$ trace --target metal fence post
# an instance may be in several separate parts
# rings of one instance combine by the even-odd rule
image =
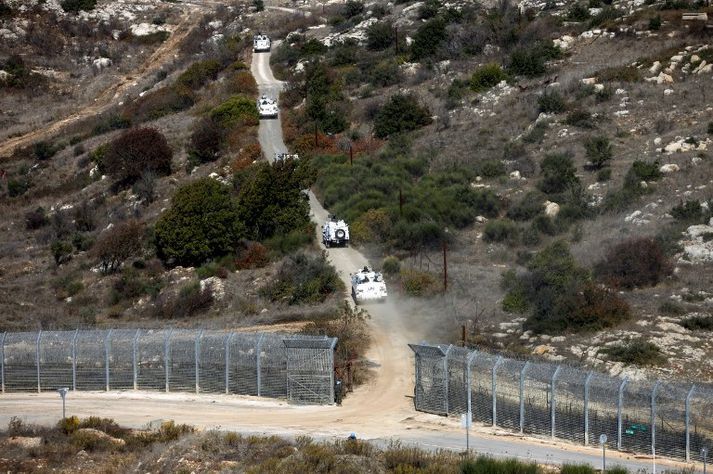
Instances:
[[[4,332],[0,341],[0,389],[1,393],[5,393],[5,354],[4,352],[5,340],[8,332]]]
[[[71,349],[72,355],[72,390],[76,392],[77,372],[77,341],[78,337],[79,329],[76,329],[73,336],[72,341]]]
[[[40,351],[41,343],[42,329],[38,333],[36,341],[36,352],[35,356],[36,360],[36,366],[37,386],[37,390],[39,394],[41,391],[40,364]]]
[[[136,390],[138,389],[138,342],[140,335],[140,329],[137,329],[132,342],[132,359],[133,381],[133,389]]]
[[[110,340],[112,329],[109,329],[106,335],[104,340],[105,358],[105,381],[106,391],[110,391],[110,366],[109,362],[110,350]]]
[[[477,351],[473,351],[466,357],[466,389],[467,411],[467,415],[471,421],[473,420],[472,399],[472,391],[471,386],[472,382],[471,377],[471,367],[473,361],[477,355]]]
[[[229,377],[230,371],[230,344],[235,333],[231,332],[226,336],[225,341],[225,393],[228,394],[230,385],[230,375]]]
[[[200,330],[196,337],[195,342],[195,390],[197,394],[200,392],[200,369],[199,371],[200,363],[200,341],[203,334],[203,330]]]
[[[496,376],[498,366],[501,364],[503,359],[502,356],[498,356],[494,365],[492,369],[492,426],[495,427],[497,422],[497,400],[496,396],[497,390],[497,374]]]
[[[589,407],[590,387],[590,383],[592,378],[594,374],[593,372],[589,372],[585,380],[584,387],[584,444],[586,447],[589,443]]]
[[[552,376],[550,385],[551,395],[551,437],[555,439],[556,421],[556,380],[561,370],[561,366],[558,366]]]
[[[257,392],[257,396],[261,396],[261,357],[262,341],[264,336],[262,333],[256,341],[256,372]]]
[[[625,377],[622,381],[619,387],[618,393],[617,414],[617,449],[620,450],[622,449],[622,422],[623,400],[623,395],[625,387],[628,382],[628,377]]]
[[[520,373],[519,388],[519,421],[520,433],[524,434],[525,416],[525,400],[524,395],[525,381],[526,373],[530,365],[530,361],[526,361]]]
[[[329,359],[330,375],[330,397],[331,403],[336,403],[335,396],[336,396],[335,391],[335,381],[334,358],[334,354],[336,349],[336,345],[338,341],[338,338],[333,338],[330,347]]]
[[[656,380],[656,381],[652,388],[651,395],[651,442],[652,450],[655,454],[656,438],[656,417],[657,413],[656,400],[656,395],[660,384],[660,380]]]
[[[685,400],[685,456],[686,462],[690,462],[690,402],[696,387],[694,384],[689,391]]]
[[[445,353],[443,370],[444,368],[445,404],[445,410],[447,417],[450,413],[449,385],[450,380],[449,371],[448,356],[453,347],[451,343]]]
[[[164,355],[165,377],[165,391],[169,393],[170,385],[169,381],[170,375],[170,339],[172,335],[173,329],[169,329],[166,333],[164,337]]]

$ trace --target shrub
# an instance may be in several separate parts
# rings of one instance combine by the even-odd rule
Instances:
[[[387,256],[382,263],[382,270],[384,274],[390,275],[394,275],[400,272],[400,262],[398,258],[394,256]]]
[[[590,28],[595,28],[618,18],[622,15],[622,11],[616,8],[609,6],[603,8],[593,17],[591,19],[589,24]]]
[[[489,89],[497,85],[502,81],[507,79],[507,76],[500,66],[499,64],[492,63],[483,66],[476,70],[471,77],[470,84],[471,89],[478,93]]]
[[[616,81],[625,82],[638,82],[641,78],[640,70],[633,66],[621,66],[619,67],[611,67],[600,70],[596,75],[599,82],[612,82]]]
[[[567,12],[566,18],[571,21],[580,22],[588,20],[591,16],[588,8],[580,3],[576,3],[569,8]]]
[[[229,91],[236,94],[242,94],[248,96],[256,96],[258,92],[257,84],[254,78],[250,72],[245,70],[241,70],[234,74],[230,80],[229,85]]]
[[[344,16],[347,18],[351,18],[358,15],[362,14],[365,10],[365,6],[362,2],[354,0],[347,0],[344,6]]]
[[[271,282],[260,290],[261,294],[273,301],[280,301],[290,305],[301,304],[313,304],[322,302],[330,295],[343,290],[344,286],[335,269],[328,262],[324,253],[315,256],[300,252],[283,260],[277,272],[275,280]]]
[[[657,16],[650,18],[648,28],[653,31],[656,31],[660,29],[662,24],[662,20],[660,15],[655,15]]]
[[[538,97],[537,101],[538,107],[538,111],[542,113],[552,113],[556,114],[564,112],[567,106],[563,97],[557,90],[546,90],[543,94]]]
[[[586,129],[594,128],[594,124],[592,118],[592,114],[584,109],[578,108],[569,112],[565,120],[566,124],[574,126],[581,128],[588,128]]]
[[[506,459],[502,460],[482,455],[474,459],[469,459],[462,461],[459,472],[462,474],[542,474],[542,470],[536,463],[520,461],[516,459]]]
[[[422,20],[430,19],[434,17],[438,14],[439,10],[442,6],[439,0],[427,0],[420,5],[418,12],[418,18]]]
[[[611,178],[612,173],[611,168],[606,168],[599,170],[597,174],[597,181],[600,182],[605,182],[610,180]]]
[[[112,129],[123,128],[128,128],[132,123],[139,123],[155,119],[190,108],[195,102],[195,93],[189,88],[185,86],[173,85],[152,91],[139,98],[133,103],[126,106],[123,113],[124,117],[112,116],[109,119],[115,121],[108,124],[108,129],[106,124],[98,125],[94,132],[96,134],[103,133]]]
[[[35,230],[40,228],[46,226],[49,222],[46,212],[43,207],[39,207],[33,211],[30,211],[25,214],[25,221],[26,229],[31,230]]]
[[[156,175],[153,171],[148,171],[143,173],[141,177],[136,181],[132,187],[133,193],[146,203],[152,203],[155,199],[156,195],[155,190]]]
[[[561,153],[556,154],[550,154],[546,155],[541,164],[541,179],[536,186],[543,192],[547,194],[561,193],[573,185],[577,184],[580,180],[576,177],[575,168],[572,159],[569,155]]]
[[[550,43],[542,42],[528,48],[519,48],[514,50],[511,54],[508,69],[515,75],[519,75],[529,77],[535,77],[545,73],[547,69],[546,70],[545,61],[561,57],[561,51]]]
[[[146,295],[156,296],[159,294],[161,287],[160,281],[156,278],[146,280],[135,268],[129,267],[123,270],[119,278],[113,283],[110,294],[110,304],[116,304],[124,300],[132,300],[141,296]]]
[[[103,232],[99,237],[94,247],[94,253],[99,261],[100,270],[104,273],[112,273],[117,270],[124,261],[130,257],[137,254],[141,250],[142,246],[144,231],[144,226],[140,222],[131,220],[117,225]]]
[[[436,17],[428,21],[419,27],[414,36],[411,48],[411,54],[415,60],[420,60],[435,54],[435,53],[442,43],[447,38],[446,23],[442,18]]]
[[[51,243],[50,249],[56,265],[59,266],[64,263],[68,262],[71,258],[73,247],[70,243],[63,240],[56,240]]]
[[[98,0],[63,0],[60,4],[62,8],[65,12],[71,12],[75,13],[80,11],[90,11],[94,9]]]
[[[713,331],[713,316],[700,316],[695,316],[689,317],[678,323],[685,328],[692,331],[700,330],[709,331]]]
[[[61,148],[50,143],[44,141],[40,141],[33,144],[32,146],[33,154],[36,159],[40,161],[44,161],[49,159],[55,155]]]
[[[80,419],[76,416],[71,416],[61,419],[57,424],[57,428],[66,434],[71,434],[79,429],[81,424]]]
[[[120,184],[132,184],[145,173],[150,171],[159,175],[168,175],[171,171],[171,162],[173,153],[164,136],[157,130],[153,128],[137,128],[125,132],[111,142],[108,147],[102,161],[102,165],[106,172],[116,178]]]
[[[544,138],[548,125],[546,121],[538,121],[530,131],[530,132],[522,138],[525,143],[540,143]]]
[[[366,32],[367,36],[367,47],[368,49],[377,51],[386,49],[395,43],[395,34],[393,26],[390,22],[385,21],[381,21],[372,24],[368,27]]]
[[[487,242],[502,242],[506,240],[513,239],[517,234],[518,230],[516,225],[511,221],[506,219],[490,220],[486,225],[483,234],[483,240]]]
[[[14,14],[13,10],[4,0],[0,0],[0,18],[8,17],[12,17]]]
[[[239,252],[235,260],[235,264],[238,269],[252,269],[265,267],[270,261],[267,248],[258,242],[247,242]]]
[[[225,137],[225,133],[222,127],[212,117],[205,117],[196,122],[191,135],[188,148],[189,158],[192,163],[197,164],[210,162],[219,159]]]
[[[588,137],[584,142],[584,146],[587,158],[590,160],[591,166],[595,169],[600,169],[607,165],[613,156],[612,146],[606,136],[595,136],[593,137]]]
[[[425,107],[420,105],[415,97],[411,95],[396,94],[392,96],[386,104],[381,109],[377,115],[374,122],[374,130],[377,137],[384,138],[396,133],[411,131],[431,123],[430,111]]]
[[[221,127],[228,128],[240,125],[258,125],[259,121],[259,116],[255,102],[251,99],[244,96],[237,95],[230,98],[215,108],[211,112],[211,116]]]
[[[262,0],[253,0],[253,6],[254,6],[256,11],[259,12],[263,11],[265,7],[264,6],[264,1]]]
[[[686,202],[673,207],[670,213],[676,220],[688,223],[699,223],[704,217],[708,217],[708,212],[704,210],[701,204],[698,200],[686,200]]]
[[[380,61],[371,71],[369,75],[369,83],[377,87],[386,87],[391,85],[398,84],[401,80],[401,71],[396,61],[392,59],[385,59],[387,60]]]
[[[493,159],[489,159],[476,163],[476,170],[477,174],[483,177],[488,178],[493,178],[497,177],[502,176],[506,173],[506,168],[504,163],[500,160]]]
[[[622,362],[628,365],[646,366],[649,365],[662,365],[666,363],[666,358],[658,346],[642,338],[638,338],[618,345],[603,348],[602,351],[611,360]]]
[[[520,201],[509,209],[508,208],[507,217],[516,221],[527,221],[544,212],[543,202],[544,203],[542,195],[536,192],[530,192],[523,197]]]
[[[404,268],[400,270],[400,278],[402,287],[406,295],[417,297],[424,297],[431,296],[439,292],[442,288],[437,279],[430,273],[413,269],[406,269]]]
[[[238,206],[231,196],[229,187],[209,178],[205,178],[179,188],[173,198],[171,208],[162,214],[155,227],[155,243],[158,255],[163,261],[184,266],[197,266],[210,259],[230,253],[245,233],[245,226],[239,216]]]
[[[686,308],[682,305],[672,301],[665,301],[658,307],[660,313],[671,315],[682,315],[687,313]]]
[[[709,135],[713,135],[713,120],[712,122],[708,122],[707,128],[707,132]]]
[[[188,87],[190,89],[194,90],[198,89],[204,85],[210,80],[215,80],[222,67],[220,63],[216,60],[211,59],[196,62],[187,68],[187,70],[180,74],[176,80],[176,85]]]
[[[592,466],[588,465],[582,465],[564,464],[560,470],[560,474],[595,474],[597,471]]]
[[[31,183],[29,179],[25,176],[21,177],[8,179],[7,183],[8,195],[10,197],[17,197],[23,195],[31,187]]]
[[[172,319],[189,317],[206,310],[211,306],[214,300],[212,290],[208,287],[201,289],[200,282],[192,282],[182,287],[176,296],[166,293],[160,294],[157,299],[154,310],[156,317],[163,319]]]

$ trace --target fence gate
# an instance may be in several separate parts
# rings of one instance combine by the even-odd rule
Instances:
[[[325,337],[324,339],[286,338],[283,341],[286,350],[287,368],[287,398],[291,403],[302,404],[330,404],[334,402],[334,350],[337,340]]]
[[[448,346],[436,346],[408,344],[415,354],[416,374],[416,383],[414,391],[415,405],[418,410],[426,411],[431,413],[448,415],[448,363],[447,354]]]

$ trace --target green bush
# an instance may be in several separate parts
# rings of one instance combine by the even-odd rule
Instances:
[[[370,70],[369,77],[369,83],[376,87],[385,87],[397,84],[401,81],[401,71],[397,62],[393,59],[386,59],[378,63]]]
[[[560,49],[548,42],[541,42],[531,47],[515,49],[510,55],[509,70],[512,74],[529,77],[535,77],[545,73],[547,69],[545,63],[549,60],[560,58],[563,55]]]
[[[40,161],[44,161],[49,159],[55,155],[62,147],[43,141],[34,143],[32,147],[34,157]]]
[[[205,117],[196,122],[192,131],[188,147],[189,160],[196,165],[217,160],[220,156],[224,144],[225,136],[225,131],[213,118]]]
[[[509,208],[507,213],[507,217],[516,221],[526,221],[531,219],[544,212],[544,198],[539,192],[529,192],[516,204]]]
[[[686,200],[685,202],[673,207],[670,213],[676,220],[687,223],[707,223],[707,221],[710,216],[710,212],[704,209],[699,200]]]
[[[98,0],[63,0],[60,4],[62,8],[65,12],[71,12],[75,13],[79,11],[90,11],[94,9]]]
[[[610,180],[611,178],[612,173],[611,168],[603,168],[598,171],[597,176],[597,181],[600,182],[605,182]]]
[[[684,319],[680,323],[680,325],[689,330],[694,331],[698,330],[709,331],[713,331],[713,316],[693,316]]]
[[[575,126],[581,128],[589,129],[594,128],[594,124],[591,113],[585,110],[580,108],[575,109],[570,111],[565,119],[565,123],[569,125]]]
[[[172,207],[162,214],[155,227],[155,243],[159,258],[171,264],[187,266],[197,266],[210,259],[230,253],[241,238],[245,236],[245,224],[240,218],[240,211],[237,204],[231,195],[228,187],[210,178],[205,178],[179,188],[172,200]]]
[[[58,266],[71,260],[73,249],[72,244],[63,240],[56,240],[51,243],[50,250],[53,257],[56,265]]]
[[[415,60],[420,60],[435,54],[438,49],[447,38],[446,23],[442,17],[435,17],[420,26],[413,37],[413,42],[411,46],[411,54]]]
[[[4,0],[0,0],[0,18],[10,17],[10,18],[14,15],[14,11],[13,10]]]
[[[260,290],[261,295],[273,301],[283,302],[290,305],[301,304],[314,304],[322,302],[332,294],[344,290],[344,286],[335,269],[326,259],[326,254],[310,255],[301,252],[284,259],[281,263],[274,280]]]
[[[576,171],[572,159],[568,154],[559,153],[557,154],[550,154],[546,155],[541,164],[541,180],[537,183],[537,187],[543,192],[547,194],[554,194],[563,192],[570,187],[579,183],[579,179],[576,176]]]
[[[368,27],[366,32],[367,36],[367,48],[371,50],[378,51],[386,49],[395,44],[395,32],[392,23],[385,21],[381,21],[372,24]]]
[[[355,0],[347,0],[344,6],[344,16],[347,18],[351,18],[355,16],[360,15],[365,12],[365,6],[362,2]]]
[[[538,108],[538,112],[543,113],[552,113],[556,114],[564,112],[567,107],[567,105],[562,95],[557,90],[546,90],[543,94],[539,96],[537,100]]]
[[[642,338],[639,338],[613,346],[603,348],[602,351],[610,360],[622,362],[628,365],[646,366],[651,365],[662,365],[666,363],[667,359],[658,346]]]
[[[258,111],[255,102],[251,99],[244,96],[237,95],[230,98],[215,108],[211,112],[211,118],[223,128],[230,128],[239,125],[258,125],[259,121]]]
[[[566,18],[571,21],[580,22],[588,20],[591,16],[588,8],[582,4],[576,3],[569,8],[566,15]]]
[[[478,92],[483,92],[497,85],[502,81],[507,79],[507,76],[498,63],[492,63],[479,67],[473,74],[470,80],[470,86],[473,91]]]
[[[492,220],[487,223],[484,229],[483,236],[483,240],[486,242],[501,242],[515,238],[517,234],[518,230],[517,226],[511,221],[506,219],[500,219],[496,220]]]
[[[564,464],[560,470],[560,474],[594,474],[598,471],[593,468],[592,466],[588,465],[582,465]]]
[[[259,12],[263,11],[265,7],[264,6],[264,1],[262,0],[253,0],[253,6],[254,6],[256,11]]]
[[[184,86],[194,90],[198,89],[204,85],[210,80],[216,80],[218,73],[222,70],[222,66],[217,60],[211,59],[196,62],[187,68],[184,72],[180,74],[176,80],[176,85],[180,86]]]
[[[374,122],[374,130],[377,137],[384,138],[397,133],[411,131],[430,124],[432,120],[430,115],[430,111],[424,106],[420,105],[416,98],[411,95],[396,94],[391,97],[378,113]]]
[[[655,15],[657,16],[653,17],[649,20],[649,24],[648,26],[650,30],[655,31],[659,30],[660,29],[662,24],[662,20],[660,15]]]
[[[72,416],[61,419],[57,424],[58,429],[59,429],[66,434],[71,434],[80,428],[80,423],[81,425],[80,419],[76,416]]]
[[[591,166],[595,169],[600,169],[607,165],[613,156],[613,149],[611,144],[606,136],[595,136],[589,137],[584,141],[584,146],[587,158],[590,160]]]
[[[493,159],[489,159],[477,163],[475,167],[477,175],[487,178],[495,178],[506,174],[506,168],[504,163],[500,160]]]
[[[394,256],[387,256],[382,263],[382,270],[384,274],[390,275],[394,275],[400,272],[400,262],[398,258]]]

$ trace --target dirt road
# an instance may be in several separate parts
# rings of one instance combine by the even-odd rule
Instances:
[[[119,78],[113,84],[106,88],[95,98],[91,102],[79,105],[74,111],[59,119],[25,134],[5,140],[0,145],[0,159],[11,155],[15,149],[56,135],[66,127],[87,118],[102,113],[121,100],[121,98],[133,88],[141,78],[155,73],[161,69],[165,64],[174,58],[174,53],[184,39],[199,23],[202,17],[199,13],[203,7],[196,4],[183,4],[186,10],[182,15],[179,23],[172,32],[170,37],[148,58],[137,68]]]

